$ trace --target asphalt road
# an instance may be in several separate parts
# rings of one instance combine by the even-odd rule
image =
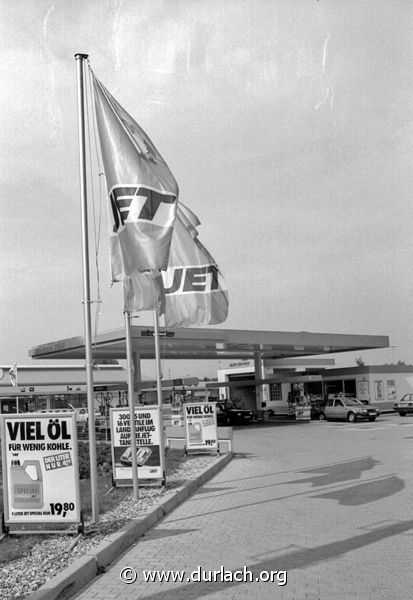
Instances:
[[[397,415],[383,415],[375,423],[359,422],[354,424],[335,422],[268,424],[248,426],[235,430],[235,457],[225,469],[136,543],[119,561],[75,597],[80,600],[144,599],[148,600],[217,599],[347,600],[408,600],[412,599],[413,573],[411,566],[413,551],[413,417],[402,418]],[[183,581],[144,581],[144,570],[176,570],[185,572]],[[126,566],[136,574],[136,581],[127,585],[120,580],[120,573]],[[234,581],[234,572],[244,573],[247,581]],[[265,581],[271,571],[278,571],[273,582]],[[214,577],[216,581],[193,581]]]

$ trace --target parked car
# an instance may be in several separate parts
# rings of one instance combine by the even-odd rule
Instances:
[[[249,423],[253,420],[254,414],[252,410],[239,408],[236,402],[232,400],[218,401],[216,406],[217,422],[218,425],[237,425]]]
[[[377,418],[379,415],[380,417],[381,411],[377,405],[378,404],[371,403],[369,400],[361,399],[351,396],[347,396],[350,398],[355,399],[362,404],[368,407],[369,408],[375,408],[376,410],[376,414]]]
[[[329,398],[320,408],[319,417],[320,420],[327,419],[343,419],[353,423],[359,419],[367,419],[370,421],[375,421],[380,412],[375,406],[369,405],[365,405],[355,398],[341,397]]]
[[[399,401],[394,404],[394,409],[398,412],[400,416],[404,416],[409,413],[413,413],[413,393],[408,393],[403,396]]]

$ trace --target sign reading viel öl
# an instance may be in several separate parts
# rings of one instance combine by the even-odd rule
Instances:
[[[145,406],[143,407],[135,407],[135,418],[138,476],[138,479],[152,479],[163,478],[160,453],[159,415],[159,409],[154,406]],[[112,449],[113,479],[114,483],[120,485],[132,485],[132,457],[130,423],[130,411],[126,408],[110,408],[110,414]]]
[[[217,450],[218,446],[217,433],[216,408],[216,403],[204,402],[198,403],[185,403],[183,406],[185,425],[186,441],[186,450]]]
[[[61,415],[54,413],[25,413],[0,417],[1,429],[4,509],[5,524],[13,524],[34,523],[38,524],[61,523],[80,523],[80,505],[76,421],[75,414]]]

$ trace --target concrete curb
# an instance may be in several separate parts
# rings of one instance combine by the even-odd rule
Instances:
[[[180,490],[170,498],[140,518],[135,519],[110,536],[90,552],[84,555],[27,597],[27,600],[66,600],[79,591],[106,567],[116,559],[151,528],[198,489],[202,485],[222,469],[232,458],[232,452],[221,457],[212,466],[204,468],[195,479],[189,482]]]

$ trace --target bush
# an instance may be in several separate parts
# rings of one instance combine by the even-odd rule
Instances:
[[[98,442],[96,446],[97,458],[97,464],[98,474],[101,475],[112,472],[112,465],[111,446],[103,442]],[[85,442],[79,442],[78,447],[79,479],[89,479],[90,475],[90,463],[89,444]]]

